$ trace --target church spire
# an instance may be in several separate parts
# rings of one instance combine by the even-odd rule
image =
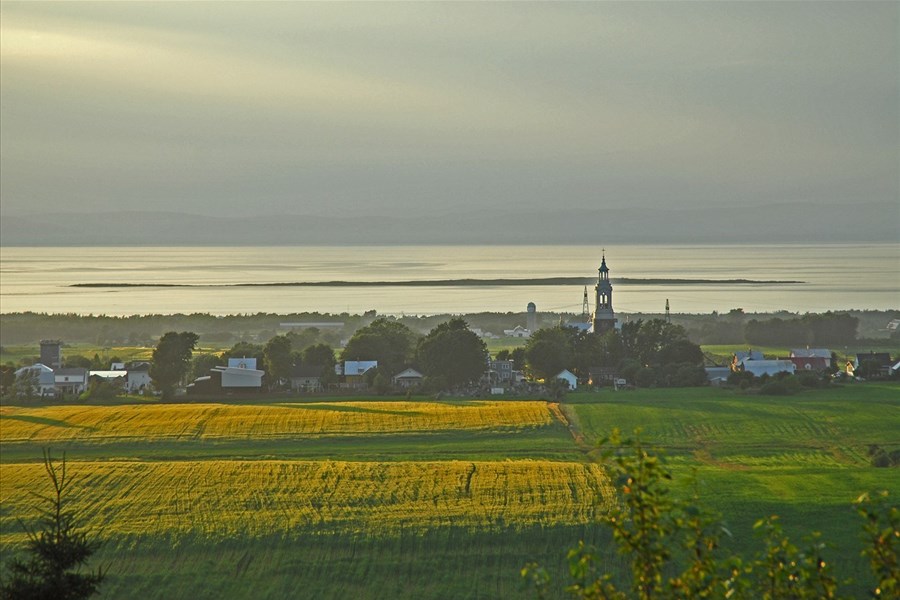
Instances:
[[[612,305],[612,287],[609,278],[609,269],[605,260],[605,249],[603,249],[601,264],[599,271],[598,282],[595,289],[596,293],[595,314],[594,312],[593,326],[594,332],[602,334],[614,328],[616,321]]]

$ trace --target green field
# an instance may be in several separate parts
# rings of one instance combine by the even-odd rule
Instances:
[[[732,547],[745,553],[755,546],[749,530],[755,518],[779,513],[791,534],[818,529],[836,544],[833,553],[846,577],[864,569],[858,546],[859,524],[849,505],[860,492],[878,488],[900,493],[900,470],[869,467],[867,445],[900,448],[900,385],[864,384],[777,398],[738,394],[713,388],[570,394],[560,407],[540,401],[417,401],[349,400],[27,407],[0,407],[0,543],[5,557],[25,540],[18,520],[34,517],[32,492],[47,487],[39,459],[42,446],[68,452],[70,472],[77,478],[73,499],[105,544],[94,562],[110,566],[102,591],[105,598],[262,598],[266,597],[455,598],[529,597],[517,575],[523,563],[538,560],[562,578],[566,550],[583,538],[607,548],[608,536],[592,523],[612,502],[612,489],[593,446],[615,426],[625,431],[641,426],[644,438],[663,449],[682,489],[693,476],[707,505],[722,512],[733,533]]]
[[[696,485],[705,504],[721,513],[733,535],[731,546],[746,555],[757,547],[752,531],[753,522],[764,516],[778,513],[787,532],[796,539],[817,530],[834,545],[834,552],[848,576],[865,567],[859,556],[859,523],[850,506],[862,492],[883,488],[900,495],[900,468],[871,468],[867,451],[871,443],[889,450],[900,448],[900,385],[872,383],[812,391],[789,397],[741,396],[713,388],[624,392],[570,398],[563,408],[589,444],[603,438],[616,426],[626,433],[640,427],[642,438],[664,454],[676,480],[686,489]]]

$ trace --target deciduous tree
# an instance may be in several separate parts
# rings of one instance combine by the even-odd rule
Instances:
[[[290,378],[293,365],[291,340],[287,337],[282,335],[277,335],[268,340],[264,348],[264,363],[270,382],[277,384]]]
[[[524,352],[527,367],[533,376],[544,379],[551,378],[566,368],[574,368],[574,353],[572,340],[575,330],[570,328],[559,327],[541,329],[533,333],[526,344]]]
[[[334,352],[332,348],[326,344],[316,344],[304,348],[301,355],[303,364],[308,365],[320,365],[328,369],[332,369],[336,362]]]
[[[174,387],[182,381],[190,370],[192,353],[198,340],[198,335],[192,332],[168,332],[162,336],[153,352],[151,368],[149,373],[155,387],[160,390],[164,399],[171,397],[174,392]]]
[[[486,369],[487,350],[483,341],[473,332],[469,330],[466,322],[460,318],[455,318],[432,329],[427,336],[420,340],[417,350],[417,362],[429,377],[444,377],[450,387],[455,387],[476,381],[483,375]]]
[[[417,338],[416,334],[406,326],[398,322],[383,318],[379,318],[368,325],[356,331],[347,344],[342,353],[342,360],[376,360],[380,370],[393,375],[400,371],[412,358]]]

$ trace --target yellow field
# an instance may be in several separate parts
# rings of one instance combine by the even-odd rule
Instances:
[[[69,472],[73,479],[72,504],[104,538],[122,535],[161,536],[174,539],[187,535],[206,538],[255,537],[278,533],[364,531],[372,535],[387,534],[401,529],[422,531],[445,525],[479,528],[507,526],[578,524],[593,521],[597,512],[607,510],[613,491],[607,476],[597,465],[535,460],[496,462],[429,461],[419,462],[271,461],[211,461],[134,462],[130,461],[69,462]],[[14,518],[34,516],[34,491],[47,489],[43,464],[0,464],[0,503],[3,507],[0,529],[6,532],[1,543],[19,543],[25,539]]]
[[[7,451],[0,465],[0,530],[3,544],[18,544],[25,539],[14,519],[34,516],[34,492],[47,490],[47,478],[39,458],[39,445],[70,447],[68,469],[77,480],[72,490],[74,505],[106,539],[127,536],[217,539],[334,532],[364,532],[375,536],[400,531],[424,531],[448,525],[476,529],[584,524],[605,508],[613,492],[603,471],[595,465],[573,462],[571,455],[555,461],[529,456],[530,442],[540,444],[551,438],[565,441],[568,435],[545,401],[408,402],[361,401],[326,403],[221,404],[172,404],[105,406],[5,407],[0,410],[0,447]],[[397,434],[435,434],[450,433],[437,442],[479,454],[468,460],[447,460],[441,449],[429,450],[430,442],[416,438],[395,461],[390,440],[404,437]],[[320,449],[338,441],[328,436],[354,436],[350,447],[363,458],[350,460],[339,454],[317,460],[304,453],[304,439],[321,438]],[[520,452],[518,460],[489,460],[498,437],[484,437],[482,433],[520,432],[505,447]],[[143,449],[165,441],[177,442],[177,452],[136,459]],[[222,440],[232,440],[226,454],[199,456]],[[381,453],[393,454],[390,461],[379,460]],[[277,440],[277,447],[263,445],[264,440]],[[429,451],[429,457],[416,459],[418,453]]]
[[[417,433],[459,430],[485,430],[492,431],[541,427],[550,424],[554,419],[544,402],[481,401],[458,404],[420,402],[366,402],[315,403],[279,403],[264,405],[199,404],[97,406],[59,406],[39,408],[0,407],[0,440],[5,443],[29,442],[48,443],[71,441],[97,442],[133,440],[137,441],[241,439],[254,440],[302,436],[348,435],[382,433]]]

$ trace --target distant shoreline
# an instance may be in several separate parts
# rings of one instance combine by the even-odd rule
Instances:
[[[256,287],[470,287],[493,286],[547,286],[570,285],[592,285],[596,283],[596,278],[575,277],[553,277],[549,278],[517,279],[462,279],[383,281],[348,281],[344,280],[326,281],[215,284],[136,283],[97,282],[72,284],[68,287],[84,288],[176,287],[185,288]],[[612,280],[612,284],[639,285],[750,285],[773,284],[802,284],[804,281],[790,280],[713,279],[618,278]]]

